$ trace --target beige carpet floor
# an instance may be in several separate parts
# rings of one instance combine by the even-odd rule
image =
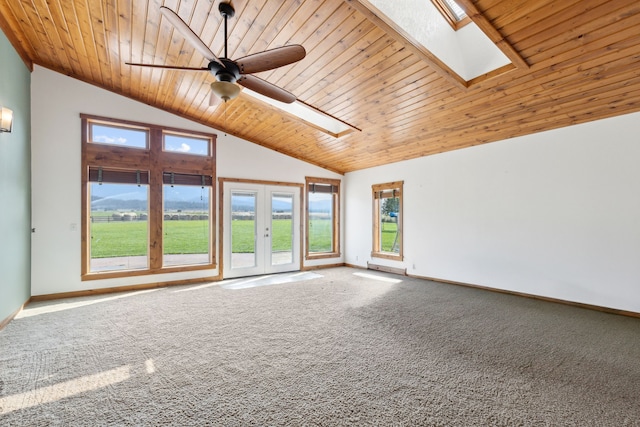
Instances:
[[[288,274],[247,287],[240,280],[31,304],[0,333],[0,426],[194,425],[243,426],[640,426],[640,320],[530,299],[345,267],[321,270],[292,279]]]

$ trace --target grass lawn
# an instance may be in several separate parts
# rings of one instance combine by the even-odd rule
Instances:
[[[332,252],[332,219],[316,219],[310,221],[308,233],[309,235],[309,252],[313,253],[324,252]]]
[[[141,256],[147,254],[148,238],[147,221],[119,221],[106,223],[91,223],[91,258],[102,258],[126,256]],[[205,220],[194,220],[190,221],[166,221],[164,225],[164,254],[195,254],[208,253],[209,227],[209,222]]]
[[[147,254],[148,238],[147,221],[116,221],[114,222],[96,222],[91,224],[91,250],[92,258],[102,258],[126,256],[141,256]],[[205,220],[179,221],[164,221],[164,254],[192,254],[207,253],[209,245],[209,222]],[[255,251],[255,220],[232,220],[232,252],[237,253],[251,253]],[[309,235],[310,252],[328,252],[332,250],[331,220],[312,220]],[[274,251],[288,251],[292,249],[292,227],[290,218],[272,221],[272,246]],[[390,251],[395,237],[395,230],[396,224],[386,223],[383,233],[383,250]]]
[[[396,237],[397,231],[397,223],[384,223],[382,228],[381,235],[381,240],[382,246],[381,250],[384,252],[398,252],[393,250],[392,250],[394,242]]]
[[[179,220],[175,221],[164,221],[164,254],[205,254],[209,252],[209,220],[196,220],[184,221]]]
[[[91,223],[91,258],[101,258],[127,256],[138,256],[147,254],[148,238],[147,221],[125,221],[120,222],[98,223]]]
[[[148,238],[147,221],[117,221],[106,223],[96,222],[91,224],[91,250],[92,258],[101,258],[127,256],[141,256],[147,254]],[[193,220],[189,221],[164,221],[164,254],[195,254],[208,252],[209,224],[207,220]],[[233,220],[233,252],[254,252],[254,236],[255,222],[251,220]],[[274,251],[286,251],[292,249],[292,233],[291,220],[274,220],[273,224],[272,243]]]
[[[232,220],[232,253],[253,253],[255,250],[255,244],[254,240],[255,232],[255,220]],[[293,231],[290,218],[272,221],[273,230],[271,231],[272,245],[273,251],[288,251],[292,250],[292,235]]]

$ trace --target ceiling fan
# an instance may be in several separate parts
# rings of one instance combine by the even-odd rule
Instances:
[[[251,74],[270,70],[294,63],[304,58],[307,53],[302,45],[289,45],[249,55],[236,60],[229,59],[227,49],[227,19],[235,15],[235,10],[230,2],[220,2],[218,9],[224,20],[225,41],[224,46],[224,57],[218,58],[211,50],[181,18],[172,10],[164,6],[160,6],[160,12],[190,44],[204,56],[209,62],[206,67],[187,67],[126,62],[129,65],[180,70],[208,70],[217,80],[211,84],[211,94],[210,105],[217,105],[219,100],[227,101],[236,97],[241,90],[237,84],[263,95],[285,103],[293,103],[297,98],[290,92]]]

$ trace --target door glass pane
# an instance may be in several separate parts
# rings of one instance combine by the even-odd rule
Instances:
[[[255,219],[257,199],[257,193],[239,192],[232,192],[231,197],[231,246],[232,250],[231,257],[231,268],[244,268],[256,266],[256,223]]]
[[[118,270],[143,269],[148,267],[148,185],[98,183],[92,182],[89,186],[91,206],[90,217],[90,271],[94,272]]]
[[[271,217],[271,261],[272,265],[276,265],[289,264],[293,262],[293,223],[292,219],[293,207],[293,194],[279,193],[272,193],[271,204],[272,208]]]
[[[334,195],[330,193],[318,193],[308,192],[309,210],[309,222],[308,227],[309,249],[309,253],[321,253],[332,252],[334,247],[333,238],[334,234],[333,229],[333,199]]]
[[[163,266],[210,264],[211,260],[210,253],[210,187],[204,187],[184,185],[163,185],[164,206],[163,211]]]

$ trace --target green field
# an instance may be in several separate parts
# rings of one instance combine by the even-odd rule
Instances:
[[[91,250],[92,258],[102,258],[126,256],[139,256],[147,254],[148,238],[147,221],[116,221],[118,222],[100,223],[91,223]],[[165,221],[164,226],[164,254],[193,254],[208,253],[209,222],[205,220],[193,220],[191,221]]]
[[[324,252],[332,252],[332,221],[329,219],[317,219],[310,221],[309,230],[309,252],[313,253]]]
[[[114,222],[96,222],[91,224],[91,250],[92,258],[102,258],[128,256],[141,256],[147,254],[148,240],[147,221],[116,221]],[[164,221],[164,254],[195,254],[208,252],[208,221],[202,220],[193,220],[189,221]],[[253,220],[233,220],[233,253],[254,252],[254,230],[255,224]],[[292,233],[291,220],[273,220],[274,238],[272,242],[274,251],[284,251],[291,250],[291,237]]]
[[[255,220],[232,220],[232,253],[253,253],[255,250],[254,244],[255,224]],[[272,225],[273,229],[271,234],[273,251],[290,251],[292,248],[292,228],[290,219],[283,219],[281,220],[273,220]]]
[[[137,221],[133,222],[91,223],[91,258],[102,258],[126,256],[138,256],[147,254],[148,238],[147,221]]]
[[[141,256],[147,254],[148,238],[147,221],[118,221],[114,222],[96,222],[91,224],[91,258],[102,258],[128,256]],[[205,220],[193,220],[189,221],[164,221],[164,254],[199,254],[208,252],[209,222]],[[254,251],[254,234],[255,222],[251,220],[233,220],[232,251],[236,253],[249,253]],[[330,220],[311,220],[311,232],[309,238],[310,252],[327,252],[331,250],[331,228]],[[292,228],[290,219],[273,220],[272,243],[274,251],[286,251],[291,250],[291,244]],[[385,223],[382,232],[382,251],[391,252],[396,233],[397,225],[393,223]]]
[[[393,250],[393,244],[396,237],[397,229],[397,223],[384,223],[381,232],[381,240],[382,246],[381,248],[382,252],[398,252]]]

